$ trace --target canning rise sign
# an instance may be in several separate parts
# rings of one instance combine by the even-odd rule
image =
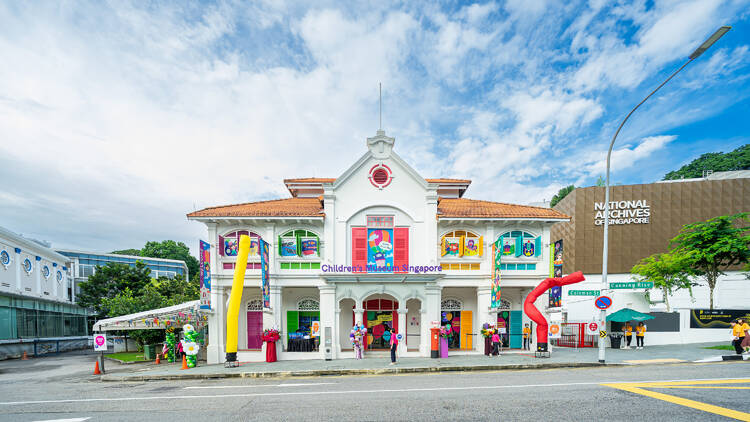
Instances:
[[[650,206],[646,200],[630,200],[626,201],[613,201],[609,202],[609,225],[615,225],[638,224],[648,224],[650,219]],[[595,225],[603,225],[605,214],[605,202],[595,202],[594,207],[595,212],[594,221]]]

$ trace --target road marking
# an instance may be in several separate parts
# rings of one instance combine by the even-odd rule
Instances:
[[[327,385],[331,385],[336,383],[290,383],[288,384],[282,384],[260,385],[236,385],[214,386],[194,386],[184,387],[184,389],[220,389],[243,388],[251,388],[274,387],[293,387],[304,386]]]
[[[605,381],[593,382],[563,383],[552,384],[548,383],[542,384],[512,385],[482,386],[452,387],[416,388],[368,390],[308,391],[234,394],[212,395],[153,396],[74,399],[44,400],[7,402],[0,402],[3,406],[16,405],[63,403],[133,401],[156,400],[187,399],[208,399],[277,396],[320,395],[364,394],[415,392],[431,392],[473,390],[511,389],[522,388],[540,388],[595,385],[617,385],[623,383],[622,381],[609,382]],[[661,381],[634,381],[629,384],[655,383],[678,382],[687,380],[665,380]],[[732,382],[738,378],[721,378],[719,379],[706,379],[706,381]]]
[[[676,389],[730,389],[735,390],[746,389],[750,389],[750,387],[728,386],[655,386],[650,388]]]
[[[77,418],[65,419],[61,419],[38,421],[33,421],[36,422],[82,422],[87,420],[91,418],[90,417],[86,417],[84,418]]]
[[[727,388],[738,389],[743,387],[732,386],[734,387],[723,386],[715,387],[710,385],[723,384],[746,384],[750,383],[750,379],[718,379],[714,380],[692,380],[632,383],[620,383],[602,384],[602,385],[661,400],[710,413],[750,422],[750,413],[743,412],[671,395],[644,389],[647,388],[665,389],[672,388]]]
[[[686,362],[683,360],[671,358],[665,358],[663,359],[658,359],[636,360],[625,360],[624,363],[639,364],[662,363],[675,363]]]

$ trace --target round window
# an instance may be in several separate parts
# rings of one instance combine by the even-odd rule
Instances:
[[[372,184],[376,187],[381,189],[389,185],[392,180],[392,176],[390,168],[388,166],[381,164],[372,167],[369,173],[369,179]]]
[[[5,250],[2,250],[0,253],[0,263],[5,266],[8,266],[10,263],[10,257],[9,253]]]
[[[50,270],[48,266],[46,265],[45,265],[42,270],[42,273],[45,278],[49,278],[50,274]]]
[[[32,265],[31,261],[27,258],[28,259],[25,259],[23,263],[23,267],[26,272],[30,274],[31,273],[33,268]]]
[[[60,282],[62,281],[62,272],[58,270],[56,276],[57,281]]]

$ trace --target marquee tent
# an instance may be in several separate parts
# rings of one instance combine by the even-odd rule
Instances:
[[[199,308],[199,300],[195,300],[177,305],[125,315],[97,321],[93,327],[93,331],[98,332],[105,331],[126,330],[149,329],[164,329],[170,327],[179,328],[189,323],[197,329],[207,324],[207,316]]]

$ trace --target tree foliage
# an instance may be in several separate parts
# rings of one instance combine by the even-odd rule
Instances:
[[[726,153],[721,152],[715,153],[706,153],[697,158],[675,171],[671,171],[665,175],[663,180],[675,180],[685,178],[697,178],[702,177],[705,170],[719,171],[750,170],[750,144],[746,144],[730,152]]]
[[[750,262],[750,226],[746,225],[749,220],[747,212],[733,215],[716,217],[702,222],[685,225],[677,236],[671,241],[676,247],[674,251],[687,257],[692,272],[706,278],[710,291],[710,308],[713,309],[714,290],[718,276],[723,274],[727,268],[737,265],[744,265]]]
[[[95,273],[79,284],[80,292],[77,296],[78,305],[93,310],[97,318],[103,318],[109,315],[110,311],[103,299],[112,298],[127,289],[131,291],[138,291],[150,282],[150,269],[143,263],[138,260],[133,267],[119,263],[108,263],[103,266],[97,266]]]
[[[693,272],[690,266],[690,256],[670,252],[666,253],[657,253],[643,259],[631,269],[631,274],[633,274],[635,279],[639,281],[650,281],[654,283],[654,287],[662,290],[667,312],[671,312],[669,301],[669,296],[678,290],[686,288],[690,290],[696,284],[690,278]]]
[[[552,197],[551,201],[550,202],[550,207],[553,207],[569,194],[571,192],[575,189],[575,185],[570,185],[560,189],[556,195]]]
[[[160,242],[154,241],[147,242],[142,249],[127,249],[111,252],[115,254],[130,255],[154,258],[180,260],[186,263],[191,280],[198,278],[199,263],[197,259],[191,255],[188,247],[182,242],[177,242],[173,240],[164,240]]]

